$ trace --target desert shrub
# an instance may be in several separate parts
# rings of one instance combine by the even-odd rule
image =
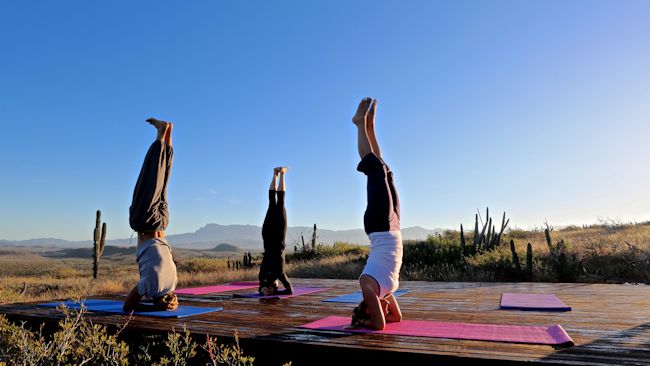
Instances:
[[[290,277],[309,278],[353,279],[357,279],[362,271],[366,261],[366,255],[337,255],[323,258],[297,261],[288,264],[287,272]]]
[[[188,272],[192,273],[197,272],[213,272],[222,270],[227,269],[228,265],[226,260],[218,258],[191,258],[178,261],[177,265],[178,271]]]
[[[489,251],[481,251],[472,256],[466,257],[466,268],[470,271],[474,273],[490,274],[491,280],[496,281],[507,281],[517,279],[519,275],[516,271],[512,260],[512,256],[509,248],[502,247]]]
[[[239,338],[237,333],[235,333],[235,343],[231,345],[218,344],[216,337],[206,336],[206,343],[201,347],[207,354],[211,365],[216,366],[228,365],[237,366],[252,366],[254,363],[255,357],[245,356],[239,344]]]
[[[431,235],[426,241],[420,242],[404,242],[403,262],[400,276],[406,280],[419,280],[436,281],[459,280],[464,272],[464,264],[458,241],[451,235]]]
[[[128,365],[128,357],[129,347],[125,342],[117,340],[121,329],[113,334],[109,334],[105,326],[93,324],[85,319],[84,315],[85,311],[83,307],[79,310],[70,310],[62,307],[65,317],[59,321],[58,328],[50,337],[44,334],[42,326],[36,333],[26,328],[25,322],[18,325],[9,322],[4,316],[0,316],[0,361],[11,361],[11,365]]]
[[[296,245],[294,248],[294,252],[286,255],[286,261],[289,262],[312,260],[343,255],[350,256],[358,256],[367,255],[370,247],[342,242],[337,242],[332,245],[319,245],[312,247],[306,247],[299,249]]]
[[[253,365],[255,358],[245,355],[239,344],[238,336],[235,332],[234,344],[218,344],[216,339],[208,336],[206,342],[201,345],[194,341],[188,330],[184,327],[182,332],[171,331],[166,336],[158,335],[140,335],[135,342],[127,343],[120,338],[129,321],[112,333],[105,326],[93,323],[85,318],[85,308],[78,310],[61,308],[65,316],[59,321],[57,330],[49,336],[42,325],[37,331],[32,331],[25,322],[16,325],[0,314],[0,364],[7,362],[12,365],[38,366],[53,365],[96,365],[121,366],[125,365],[180,366],[199,364],[221,366],[244,366]]]

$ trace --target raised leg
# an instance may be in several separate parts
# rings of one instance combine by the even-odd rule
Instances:
[[[371,98],[363,98],[359,104],[358,108],[355,114],[352,119],[353,123],[357,126],[358,134],[358,150],[361,160],[367,155],[373,152],[368,136],[366,128],[366,123],[368,111],[371,102]]]
[[[288,167],[280,167],[279,170],[279,182],[278,186],[277,191],[286,191],[285,175],[288,170]]]
[[[366,120],[366,130],[371,147],[375,155],[381,159],[382,155],[381,150],[378,143],[375,132],[375,119],[377,103],[377,99],[374,99],[371,104],[369,109]]]
[[[171,129],[171,123],[151,119],[147,121],[157,128],[157,137],[150,147],[145,157],[134,191],[130,213],[130,225],[132,229],[140,233],[147,232],[164,231],[168,225],[169,217],[166,196],[166,189],[173,160],[173,149],[165,144],[165,136]]]
[[[395,211],[395,205],[389,182],[389,176],[388,169],[384,163],[375,154],[368,154],[358,165],[357,170],[362,172],[367,175],[367,207],[364,216],[364,227],[367,234],[375,232],[395,231],[399,229],[399,217]]]

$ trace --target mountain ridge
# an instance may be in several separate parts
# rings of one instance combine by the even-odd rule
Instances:
[[[233,245],[242,249],[257,249],[262,247],[261,226],[239,224],[229,225],[222,225],[214,223],[209,223],[190,233],[168,235],[167,240],[173,246],[200,249],[211,249],[221,244]],[[71,241],[53,238],[38,238],[34,239],[12,241],[0,239],[0,247],[32,247],[55,248],[78,248],[92,246],[92,240],[76,241]],[[370,243],[363,229],[330,230],[317,228],[317,243],[332,244],[336,242],[345,242],[366,245]],[[312,227],[297,226],[288,228],[286,243],[289,248],[295,245],[302,246],[302,236],[307,243],[311,240]],[[402,229],[402,236],[404,240],[411,240],[426,239],[428,235],[434,235],[444,231],[440,229],[428,229],[417,226]],[[123,246],[135,245],[135,239],[110,239],[106,241],[106,245],[125,247]]]

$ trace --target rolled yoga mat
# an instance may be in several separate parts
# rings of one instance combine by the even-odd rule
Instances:
[[[340,296],[323,300],[321,301],[326,302],[349,303],[360,303],[363,299],[362,291],[358,291],[358,292],[347,294]],[[410,290],[398,290],[393,293],[394,297],[399,297],[412,291]]]
[[[552,326],[522,326],[487,324],[424,321],[412,320],[406,320],[396,323],[388,323],[385,329],[381,331],[362,328],[350,328],[350,317],[330,316],[301,326],[301,328],[334,331],[340,331],[354,333],[370,333],[425,337],[474,340],[519,343],[553,345],[574,345],[573,341],[560,325],[556,324]]]
[[[297,287],[293,289],[293,294],[284,295],[280,295],[280,294],[265,296],[258,293],[242,294],[233,294],[233,297],[240,298],[249,298],[270,299],[274,299],[278,298],[282,299],[294,297],[323,291],[327,290],[327,288],[321,288],[301,287]]]
[[[88,311],[130,315],[130,312],[125,312],[122,310],[123,302],[114,300],[88,299],[81,302],[73,301],[53,302],[40,304],[37,306],[46,307],[57,307],[63,304],[72,309],[79,309],[83,303]],[[217,312],[224,309],[221,307],[202,307],[179,305],[178,309],[171,311],[134,312],[133,315],[167,318],[181,318],[213,312]]]
[[[501,299],[500,308],[504,310],[517,310],[540,311],[571,311],[571,307],[565,305],[555,294],[540,294],[518,293],[503,293]]]
[[[199,287],[187,288],[178,289],[174,291],[177,294],[198,295],[202,295],[211,293],[215,293],[231,291],[254,288],[258,287],[258,283],[232,283],[225,285],[219,285]]]

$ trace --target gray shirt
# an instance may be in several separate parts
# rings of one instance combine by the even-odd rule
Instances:
[[[171,253],[171,249],[165,239],[158,238],[154,238],[143,242],[137,247],[136,254],[140,275],[140,279],[136,285],[138,293],[141,296],[154,298],[162,296],[171,291],[175,290],[177,282],[177,270]]]

